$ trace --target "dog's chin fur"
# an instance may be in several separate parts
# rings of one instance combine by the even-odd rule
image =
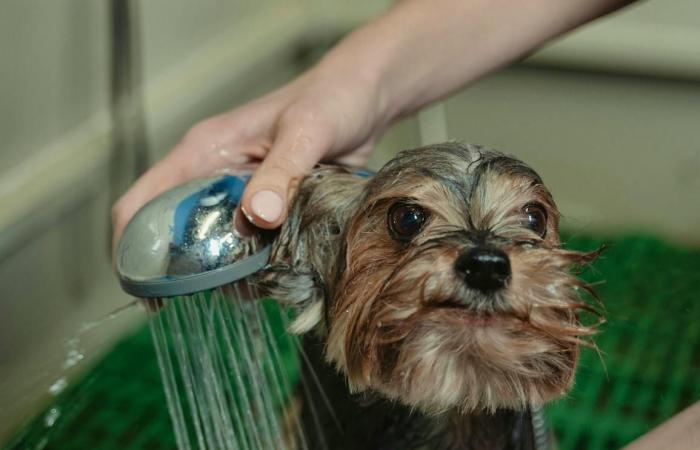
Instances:
[[[579,323],[577,311],[591,308],[580,300],[579,293],[590,288],[571,273],[571,268],[589,263],[597,255],[562,250],[558,238],[558,213],[554,201],[534,171],[518,160],[482,147],[451,143],[402,152],[369,181],[341,168],[319,168],[301,184],[289,218],[277,239],[270,267],[259,283],[268,294],[298,307],[299,313],[291,328],[299,334],[315,328],[325,341],[325,357],[346,377],[352,392],[371,391],[433,415],[453,409],[464,413],[541,404],[564,394],[571,386],[581,340],[595,330]],[[510,259],[511,275],[505,288],[488,294],[468,288],[455,269],[457,256],[480,243],[503,250]],[[396,241],[387,229],[387,215],[392,203],[408,199],[430,211],[426,226],[409,242]],[[542,238],[522,225],[522,207],[535,201],[547,211],[546,234]]]

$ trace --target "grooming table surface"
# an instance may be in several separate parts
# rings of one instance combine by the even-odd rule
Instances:
[[[575,387],[567,397],[548,407],[549,422],[556,432],[560,450],[579,449],[584,450],[617,449],[700,398],[700,299],[698,293],[700,282],[700,251],[681,248],[653,238],[636,236],[605,239],[569,235],[566,239],[567,247],[590,251],[605,242],[611,246],[583,277],[594,283],[606,307],[607,321],[595,339],[601,355],[591,349],[583,349]],[[4,449],[109,450],[114,449],[143,450],[172,450],[176,448],[149,330],[144,328],[120,342],[77,383],[17,435]],[[60,416],[52,427],[45,426],[47,414],[53,407],[60,411]]]

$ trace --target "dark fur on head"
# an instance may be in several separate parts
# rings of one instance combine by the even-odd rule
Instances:
[[[590,289],[572,274],[571,268],[589,263],[598,254],[573,252],[561,248],[558,235],[559,211],[539,176],[521,161],[484,147],[454,143],[447,143],[402,152],[388,163],[372,179],[363,178],[344,168],[322,166],[302,181],[288,218],[276,241],[270,266],[259,282],[266,292],[300,309],[291,329],[298,334],[316,328],[325,342],[325,356],[346,378],[352,391],[372,391],[428,413],[488,411],[539,404],[564,394],[571,385],[581,339],[594,330],[580,323],[576,311],[590,308],[580,300],[579,291]],[[505,252],[510,262],[510,275],[504,288],[486,293],[468,286],[455,266],[459,257],[477,246]],[[410,203],[425,211],[425,223],[419,233],[406,241],[393,236],[387,221],[392,207],[399,202]],[[545,212],[546,224],[540,234],[525,226],[527,205],[535,205]]]

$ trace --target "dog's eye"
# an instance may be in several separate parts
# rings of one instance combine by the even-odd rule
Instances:
[[[527,228],[531,230],[539,236],[543,238],[545,237],[547,229],[547,215],[545,210],[540,204],[528,204],[523,209],[523,213],[524,217],[523,221],[523,225]]]
[[[409,240],[420,232],[426,220],[427,215],[425,211],[418,205],[400,202],[395,204],[389,209],[388,220],[388,225],[393,237],[398,240],[403,241]]]

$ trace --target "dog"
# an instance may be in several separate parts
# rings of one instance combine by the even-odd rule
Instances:
[[[335,414],[314,419],[325,434],[313,440],[313,446],[340,449],[535,449],[538,431],[532,427],[532,410],[566,393],[572,385],[579,349],[596,330],[596,324],[582,324],[578,314],[583,310],[599,313],[597,306],[588,299],[591,287],[577,277],[572,269],[588,265],[600,252],[582,253],[562,248],[558,234],[560,215],[552,196],[537,173],[521,160],[481,146],[450,142],[401,152],[373,176],[343,167],[318,167],[300,183],[288,217],[275,240],[270,263],[257,282],[262,291],[297,310],[290,331],[305,335],[305,352]],[[302,407],[300,414],[310,423],[309,411]]]

